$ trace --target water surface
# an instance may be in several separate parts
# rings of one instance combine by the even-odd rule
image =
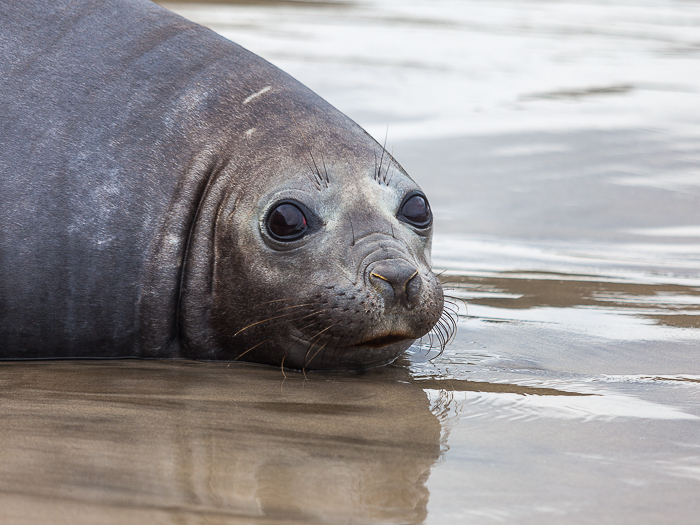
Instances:
[[[174,3],[165,5],[262,55],[315,90],[382,141],[427,192],[436,215],[433,262],[454,301],[459,317],[456,339],[441,355],[425,340],[394,365],[359,375],[295,373],[255,366],[181,362],[4,363],[0,365],[1,517],[12,523],[691,523],[700,511],[700,49],[700,3],[693,1],[371,1],[357,2]]]

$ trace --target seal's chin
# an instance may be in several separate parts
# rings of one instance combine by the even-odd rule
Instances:
[[[388,346],[407,341],[413,342],[416,338],[401,334],[388,334],[383,336],[377,337],[353,345],[351,346],[358,347],[383,348]]]
[[[416,339],[403,334],[393,334],[389,333],[380,337],[376,337],[353,344],[340,346],[326,345],[319,343],[307,342],[302,339],[296,339],[296,344],[292,346],[287,345],[285,349],[284,367],[302,370],[359,370],[386,365],[394,361],[407,350]],[[261,354],[250,359],[248,355],[244,356],[244,360],[263,361],[265,354]],[[268,361],[268,363],[279,366],[279,362]]]

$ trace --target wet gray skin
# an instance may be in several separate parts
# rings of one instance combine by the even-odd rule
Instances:
[[[145,0],[118,0],[106,5],[66,0],[52,3],[24,2],[6,7],[0,20],[0,43],[6,50],[0,89],[4,102],[0,166],[1,272],[9,277],[0,281],[0,358],[171,357],[217,360],[246,360],[294,368],[359,369],[388,364],[434,327],[442,313],[442,290],[430,267],[432,217],[426,197],[390,155],[360,127],[307,88],[261,58],[210,31]],[[294,231],[275,235],[270,225],[280,204],[296,210],[298,222],[281,225]]]

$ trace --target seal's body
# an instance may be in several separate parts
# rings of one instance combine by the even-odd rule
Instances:
[[[442,313],[442,291],[428,264],[432,222],[427,201],[413,181],[363,130],[308,89],[262,59],[210,31],[145,0],[58,0],[53,2],[0,0],[0,358],[126,357],[182,357],[202,359],[244,359],[301,368],[361,368],[390,362],[433,327]]]

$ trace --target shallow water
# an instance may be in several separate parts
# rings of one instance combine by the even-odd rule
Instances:
[[[383,141],[427,193],[437,216],[433,260],[460,311],[456,340],[440,355],[426,342],[393,366],[358,375],[297,374],[248,365],[140,361],[0,364],[0,517],[10,523],[691,523],[700,511],[700,28],[700,3],[692,1],[372,1],[362,2],[299,2],[166,4],[173,9],[260,54],[311,87]]]

